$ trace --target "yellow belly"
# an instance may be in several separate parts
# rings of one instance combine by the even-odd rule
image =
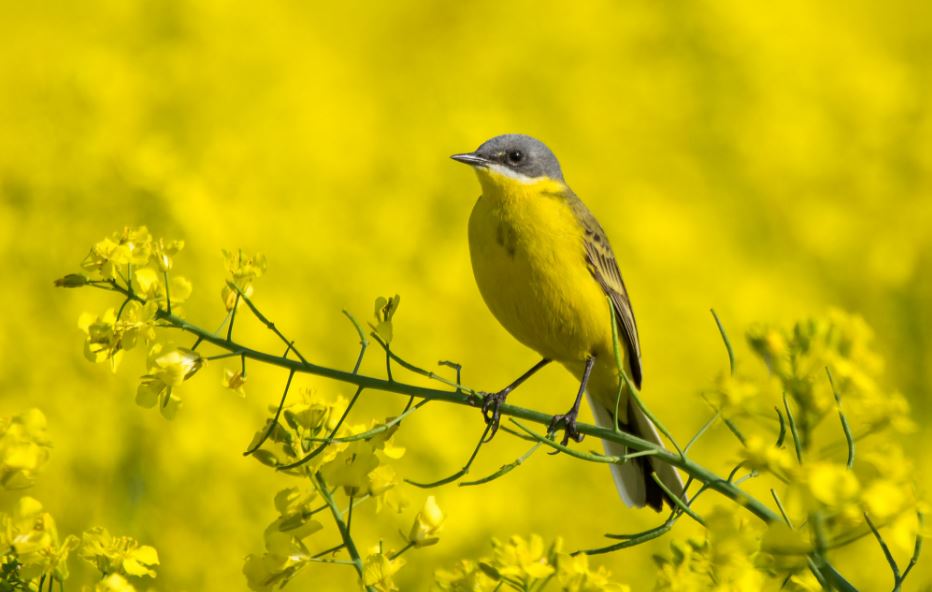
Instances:
[[[484,192],[473,208],[469,224],[469,244],[475,278],[485,302],[498,321],[517,339],[547,358],[563,363],[574,372],[587,357],[594,354],[603,359],[612,352],[611,321],[606,296],[586,266],[582,228],[563,198],[555,193],[552,180],[534,184],[508,183],[503,187],[497,184],[483,182]]]

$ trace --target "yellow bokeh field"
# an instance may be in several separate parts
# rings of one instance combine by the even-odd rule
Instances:
[[[211,329],[222,321],[223,248],[265,252],[269,270],[256,284],[255,302],[316,362],[350,369],[358,341],[341,308],[370,320],[374,298],[401,293],[393,350],[425,367],[447,358],[463,364],[463,382],[478,389],[499,389],[537,360],[493,321],[472,281],[465,224],[479,189],[472,172],[446,158],[502,132],[522,132],[542,138],[559,156],[568,182],[599,217],[621,262],[641,331],[646,399],[680,439],[686,440],[712,413],[699,395],[728,362],[709,309],[715,307],[736,343],[740,364],[754,365],[741,336],[755,321],[786,325],[834,306],[861,315],[874,328],[887,382],[909,398],[918,429],[908,436],[922,496],[932,484],[929,386],[932,373],[932,10],[922,2],[791,2],[769,5],[728,0],[679,5],[645,2],[459,2],[227,3],[210,0],[111,2],[0,2],[0,264],[3,270],[0,390],[0,417],[38,406],[48,417],[53,457],[30,494],[41,500],[67,534],[98,525],[156,546],[162,560],[154,590],[195,591],[244,590],[243,557],[262,551],[262,530],[276,516],[271,498],[288,480],[241,454],[281,393],[286,372],[252,367],[244,400],[221,388],[223,361],[214,362],[181,389],[185,408],[170,422],[132,402],[145,355],[129,354],[116,374],[84,360],[78,315],[120,304],[102,293],[53,289],[52,280],[77,269],[91,244],[123,226],[146,225],[154,235],[186,241],[175,268],[194,283],[185,316]],[[653,512],[622,507],[606,467],[538,453],[518,469],[484,487],[403,488],[411,506],[400,515],[363,510],[355,520],[360,541],[396,540],[430,492],[448,515],[439,544],[411,554],[398,582],[402,590],[427,590],[435,568],[488,552],[490,538],[537,532],[548,540],[563,535],[568,549],[599,546],[604,532],[636,532],[658,522]],[[429,482],[460,468],[484,428],[478,410],[434,403],[415,414],[395,438],[408,452],[394,467],[404,477]],[[563,369],[549,368],[513,395],[512,402],[552,413],[565,411],[577,385]],[[649,589],[655,573],[651,555],[668,547],[661,538],[648,545],[591,560],[637,590]],[[890,579],[879,548],[867,541],[840,553],[838,563],[861,590],[887,589]],[[290,586],[295,590],[351,590],[356,584],[351,568],[321,565],[305,569]],[[735,439],[719,428],[696,446],[697,460],[726,473],[737,457]],[[483,449],[471,475],[484,476],[523,453],[527,444],[502,435]],[[399,413],[404,397],[367,392],[358,421]],[[238,337],[276,352],[280,347],[258,323],[242,323]],[[296,386],[348,398],[352,387],[305,376]],[[923,561],[905,589],[929,589],[932,562]],[[385,365],[375,352],[362,368],[379,376]],[[93,571],[74,560],[75,579],[88,584]],[[684,520],[673,532],[678,538],[699,531]],[[0,512],[12,506],[17,492],[1,492]]]

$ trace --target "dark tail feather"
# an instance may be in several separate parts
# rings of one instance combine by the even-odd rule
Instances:
[[[656,474],[658,478],[668,490],[681,500],[685,501],[685,487],[683,481],[674,467],[652,456],[645,456],[636,458],[645,481],[646,497],[646,504],[657,511],[661,511],[665,502],[671,509],[676,505],[669,495],[652,477],[652,473]],[[621,429],[644,440],[663,446],[663,443],[657,429],[650,420],[633,400],[629,399],[628,404],[628,425],[619,424]]]

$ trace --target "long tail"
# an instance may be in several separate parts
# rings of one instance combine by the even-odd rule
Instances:
[[[651,472],[656,473],[660,481],[675,495],[685,501],[685,492],[684,483],[675,468],[650,456],[642,456],[622,464],[614,464],[610,466],[617,490],[624,503],[630,507],[642,507],[646,505],[661,512],[664,502],[673,507],[673,502],[663,490],[651,477]],[[627,403],[628,424],[618,423],[620,429],[630,434],[662,446],[663,444],[656,428],[640,408],[629,399]],[[613,412],[600,404],[590,395],[589,401],[597,423],[600,427],[614,428]],[[622,456],[627,453],[627,447],[604,439],[603,445],[607,455]]]

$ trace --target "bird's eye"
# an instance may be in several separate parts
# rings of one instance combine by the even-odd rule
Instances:
[[[519,150],[512,150],[507,155],[508,160],[513,164],[516,164],[522,161],[524,157],[523,153]]]

